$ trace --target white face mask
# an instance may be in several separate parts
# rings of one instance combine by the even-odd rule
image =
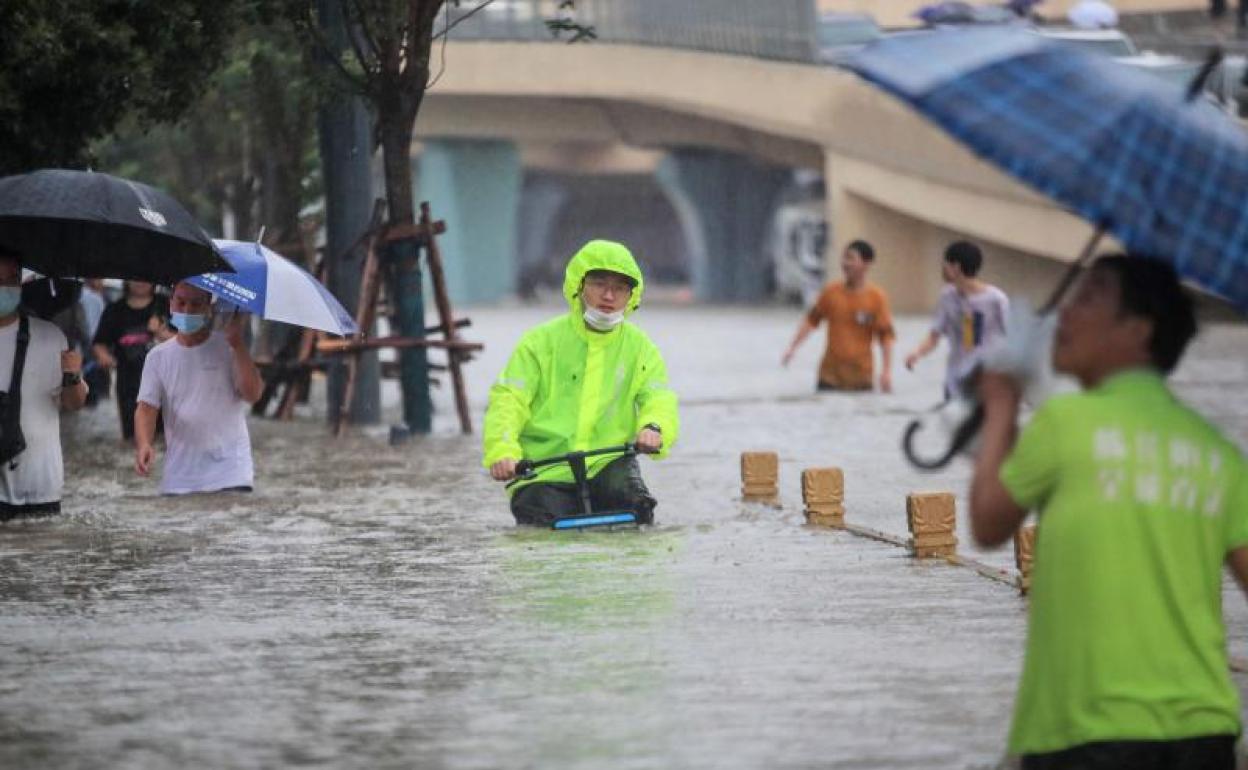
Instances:
[[[598,310],[592,307],[585,307],[583,314],[583,319],[588,326],[596,330],[605,332],[609,331],[619,325],[624,319],[624,312],[623,310],[612,313],[606,313]]]

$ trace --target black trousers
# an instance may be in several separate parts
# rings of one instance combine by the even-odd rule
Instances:
[[[138,372],[128,371],[123,373],[119,368],[115,385],[116,397],[121,425],[122,436],[124,440],[131,441],[134,436],[134,415],[137,405],[137,399],[141,382],[141,363]]]
[[[588,480],[593,511],[629,510],[635,513],[639,524],[652,524],[656,501],[650,494],[641,476],[636,457],[626,456],[613,460],[596,476]],[[558,482],[530,484],[516,492],[511,499],[511,509],[517,524],[550,527],[556,519],[581,514],[582,508],[575,484]]]
[[[17,505],[4,502],[0,502],[0,522],[17,519],[32,518],[56,515],[61,512],[61,505],[60,501],[44,503],[36,503]]]
[[[1235,736],[1218,735],[1168,741],[1111,741],[1090,743],[1051,753],[1022,756],[1022,770],[1235,770]]]

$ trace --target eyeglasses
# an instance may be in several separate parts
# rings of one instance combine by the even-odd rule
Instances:
[[[584,286],[600,293],[605,293],[610,292],[617,295],[630,296],[633,288],[628,282],[621,280],[614,280],[595,277],[585,279]]]

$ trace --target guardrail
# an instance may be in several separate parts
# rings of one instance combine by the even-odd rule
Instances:
[[[474,12],[471,4],[448,9],[449,19],[455,25],[450,34],[452,40],[513,40],[557,42],[545,21],[569,15],[579,24],[591,26],[600,41],[698,50],[776,60],[810,63],[817,61],[816,30],[817,18],[813,0],[618,0],[576,0],[574,12],[560,11],[558,0],[496,0]]]

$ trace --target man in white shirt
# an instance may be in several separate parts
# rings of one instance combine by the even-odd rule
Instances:
[[[927,337],[905,360],[906,369],[913,369],[918,360],[936,348],[942,336],[948,340],[950,349],[946,370],[944,397],[949,400],[957,395],[962,379],[968,375],[978,361],[979,352],[994,340],[1004,338],[1010,300],[1001,289],[977,278],[984,261],[979,246],[967,241],[957,241],[946,249],[942,266],[942,277],[947,283],[941,293],[938,306]]]
[[[135,415],[136,471],[146,477],[155,461],[154,440],[158,416],[163,412],[167,454],[160,490],[164,495],[233,490],[251,491],[254,475],[246,413],[249,405],[258,400],[264,385],[243,338],[243,315],[234,315],[219,334],[212,331],[211,294],[185,282],[176,285],[170,302],[171,324],[179,333],[152,349],[145,360]]]
[[[64,334],[52,323],[19,313],[21,268],[16,255],[0,249],[0,381],[5,387],[0,414],[0,520],[59,513],[64,478],[59,419],[60,409],[75,410],[84,405],[88,389],[81,376],[82,358],[78,351],[70,351]],[[21,386],[13,389],[15,379]]]

